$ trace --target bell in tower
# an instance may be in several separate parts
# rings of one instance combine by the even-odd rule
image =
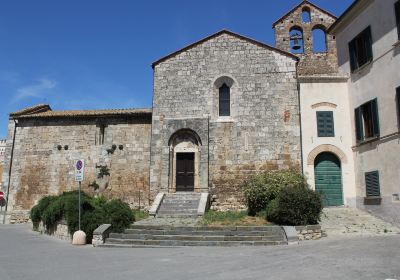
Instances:
[[[296,32],[295,34],[294,32],[294,34],[290,36],[290,39],[293,43],[292,49],[296,51],[301,49],[301,45],[300,45],[299,41],[303,39],[303,38],[302,34]]]

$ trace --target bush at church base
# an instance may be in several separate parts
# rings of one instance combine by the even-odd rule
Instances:
[[[303,175],[296,170],[283,170],[279,171],[271,171],[260,174],[255,176],[243,184],[243,188],[247,206],[248,206],[249,215],[253,216],[260,212],[264,211],[269,203],[276,198],[279,193],[281,189],[289,186],[302,189],[306,189],[307,185],[306,180]]]
[[[100,224],[112,224],[112,232],[123,232],[134,220],[134,215],[128,204],[118,200],[110,200],[108,201],[104,198],[93,198],[82,192],[81,195],[81,205],[82,209],[81,220],[81,229],[87,234],[87,243],[91,242],[93,232]],[[66,192],[58,196],[48,196],[41,199],[37,205],[32,208],[31,213],[31,218],[33,223],[34,229],[37,229],[41,221],[47,230],[54,228],[59,221],[65,219],[68,227],[68,231],[72,234],[79,229],[79,225],[78,191]]]
[[[303,189],[292,187],[286,187],[280,191],[275,199],[270,202],[266,208],[266,219],[271,222],[282,225],[296,226],[301,225],[313,225],[318,224],[322,210],[322,201],[320,195],[314,191],[307,188]]]

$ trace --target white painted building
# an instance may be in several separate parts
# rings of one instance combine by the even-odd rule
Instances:
[[[376,215],[400,225],[400,136],[399,132],[400,114],[400,40],[400,0],[359,0],[354,2],[344,14],[329,28],[329,33],[336,36],[338,53],[339,69],[350,77],[347,83],[348,88],[350,121],[352,134],[352,147],[354,154],[356,186],[357,206],[368,210]]]

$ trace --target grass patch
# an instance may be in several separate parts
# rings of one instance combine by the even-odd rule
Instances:
[[[135,218],[135,221],[138,221],[146,219],[149,217],[149,213],[146,211],[135,209],[133,210],[132,211]]]
[[[210,210],[205,214],[203,218],[199,223],[200,225],[209,226],[264,226],[270,224],[262,217],[253,217],[248,215],[248,212],[245,211],[237,212],[234,211],[222,212]]]

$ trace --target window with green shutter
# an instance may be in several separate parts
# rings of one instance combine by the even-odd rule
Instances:
[[[369,172],[365,173],[366,191],[367,198],[368,197],[379,197],[380,195],[380,188],[379,171],[372,171],[374,172]]]
[[[379,116],[378,109],[378,103],[377,99],[375,99],[370,101],[355,109],[355,120],[356,136],[357,142],[363,142],[364,140],[368,140],[374,138],[379,138],[380,134]]]
[[[333,112],[331,111],[318,111],[316,112],[317,118],[317,123],[318,137],[333,137],[335,136],[334,131],[334,125]]]
[[[369,26],[352,40],[349,44],[349,48],[350,62],[351,71],[353,72],[373,60],[372,41],[372,36],[371,27]]]

